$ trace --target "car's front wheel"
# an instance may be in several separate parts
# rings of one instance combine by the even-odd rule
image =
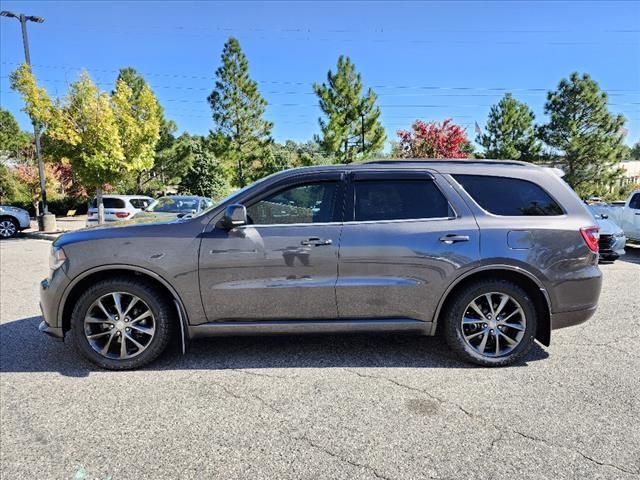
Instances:
[[[2,217],[0,220],[0,238],[6,239],[11,238],[17,235],[19,228],[18,222],[14,218],[8,217]]]
[[[94,364],[106,369],[119,370],[138,368],[156,359],[166,348],[173,332],[174,323],[172,306],[155,287],[145,282],[126,278],[115,278],[101,281],[93,285],[81,295],[74,308],[71,321],[72,325],[72,337],[79,352]]]
[[[445,314],[444,334],[449,347],[467,361],[484,366],[505,366],[513,363],[520,359],[529,351],[535,339],[537,314],[534,303],[526,291],[512,282],[501,280],[484,280],[469,285],[458,292]]]

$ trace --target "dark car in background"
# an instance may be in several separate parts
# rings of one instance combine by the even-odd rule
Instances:
[[[160,355],[174,337],[185,349],[189,341],[203,336],[314,333],[393,332],[433,335],[440,331],[448,344],[462,359],[484,366],[504,366],[523,359],[536,340],[549,346],[552,330],[582,323],[592,316],[598,304],[602,278],[598,265],[598,227],[584,204],[560,177],[550,169],[522,162],[473,160],[397,161],[298,168],[277,173],[241,190],[214,207],[199,213],[194,202],[184,209],[172,210],[186,197],[168,197],[157,202],[154,212],[192,213],[192,218],[72,232],[62,235],[52,244],[50,276],[41,285],[42,331],[58,338],[69,336],[87,359],[106,369],[128,369],[143,366]]]
[[[146,218],[156,218],[164,220],[196,215],[211,207],[214,203],[210,198],[198,196],[171,195],[161,197],[152,202],[144,211],[137,213],[135,219]]]

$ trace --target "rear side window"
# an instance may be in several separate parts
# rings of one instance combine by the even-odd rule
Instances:
[[[640,193],[636,193],[632,198],[630,201],[629,206],[630,208],[635,209],[640,209]]]
[[[564,213],[561,207],[541,187],[530,181],[512,178],[490,176],[468,175],[452,175],[455,179],[476,202],[485,210],[495,215],[508,216],[556,216]]]
[[[114,198],[103,198],[103,202],[104,208],[118,209],[119,208],[125,208],[125,203],[122,199]],[[92,208],[97,208],[97,199],[94,199],[91,204]]]
[[[142,199],[138,198],[140,199],[129,199],[130,203],[134,208],[139,209],[143,209],[147,208],[150,204],[150,201],[146,199]]]
[[[438,189],[433,181],[415,180],[373,180],[371,181],[359,181],[354,184],[355,190],[355,221],[364,221],[395,220],[435,218],[447,218],[451,213],[448,202],[444,196]]]

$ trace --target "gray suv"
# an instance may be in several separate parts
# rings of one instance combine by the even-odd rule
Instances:
[[[601,287],[601,273],[598,268],[598,229],[583,203],[558,175],[549,169],[514,161],[385,161],[362,164],[309,167],[284,171],[256,182],[192,218],[149,224],[125,224],[64,234],[52,245],[50,277],[41,284],[42,331],[58,338],[71,337],[78,350],[89,360],[106,369],[128,369],[142,366],[158,357],[173,338],[181,344],[184,352],[190,340],[203,336],[335,332],[400,332],[431,335],[441,332],[450,347],[465,360],[485,366],[503,366],[523,358],[535,340],[549,346],[551,330],[585,322],[595,313]]]

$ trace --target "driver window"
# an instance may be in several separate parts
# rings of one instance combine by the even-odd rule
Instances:
[[[247,212],[249,223],[260,225],[312,223],[332,222],[338,182],[322,182],[317,183],[298,185],[285,189],[257,202],[247,208]]]

